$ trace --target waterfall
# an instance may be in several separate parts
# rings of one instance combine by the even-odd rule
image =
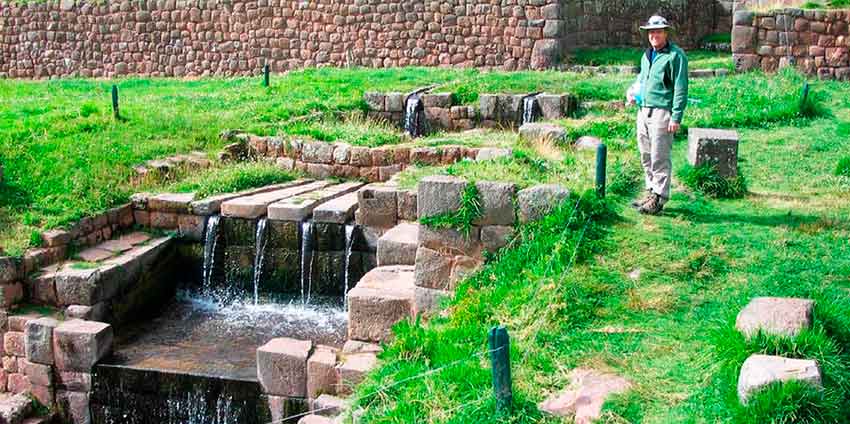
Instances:
[[[422,108],[421,104],[421,100],[417,94],[412,94],[406,100],[404,120],[404,130],[412,137],[417,137],[422,135],[421,126],[421,112]]]
[[[345,226],[345,247],[344,274],[344,285],[343,298],[345,303],[347,304],[347,298],[346,296],[349,288],[350,280],[350,270],[349,272],[350,264],[350,259],[352,250],[354,225],[349,224]]]
[[[218,236],[218,229],[220,220],[220,216],[216,215],[209,218],[207,225],[205,236],[203,264],[203,290],[207,292],[211,289],[212,281],[211,283],[215,257],[215,253]]]
[[[254,304],[258,304],[259,300],[259,285],[262,274],[262,270],[266,244],[266,234],[267,218],[261,218],[258,223],[256,231],[255,244],[254,272],[253,274]]]
[[[309,299],[309,292],[305,293],[305,288],[309,289],[308,285],[310,285],[312,265],[312,235],[313,225],[312,221],[307,220],[302,222],[301,227],[302,240],[301,253],[301,300],[304,302]]]
[[[535,121],[536,117],[535,109],[536,103],[536,96],[528,96],[523,98],[523,105],[522,124],[531,123]]]

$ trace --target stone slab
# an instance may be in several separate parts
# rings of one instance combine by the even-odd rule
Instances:
[[[398,216],[397,191],[394,187],[381,184],[370,184],[358,190],[358,207],[356,215],[357,223],[365,226],[381,228],[389,228],[397,224]]]
[[[326,187],[331,183],[323,181],[314,181],[278,190],[238,198],[226,201],[221,206],[221,214],[225,216],[252,219],[258,218],[266,215],[268,205],[286,198]]]
[[[348,294],[349,316],[348,334],[350,339],[377,342],[382,342],[388,340],[391,334],[390,329],[396,323],[413,315],[413,267],[400,265],[375,268],[367,273]]]
[[[257,368],[258,378],[265,392],[270,395],[306,398],[307,390],[307,365],[308,357],[312,348],[312,342],[308,340],[300,340],[289,338],[275,338],[257,349]]]
[[[601,418],[603,404],[610,395],[622,393],[629,389],[631,385],[628,381],[621,377],[591,369],[577,368],[570,373],[570,386],[563,391],[552,395],[538,405],[539,409],[545,413],[557,416],[572,418],[576,424],[589,424]]]
[[[26,358],[31,362],[41,364],[50,365],[54,365],[53,338],[53,331],[60,324],[57,320],[49,317],[45,317],[29,321],[26,326],[25,333],[25,340]]]
[[[746,405],[750,395],[767,385],[776,382],[783,382],[793,380],[797,380],[809,383],[815,386],[822,386],[821,374],[817,361],[804,359],[794,359],[777,356],[754,354],[747,358],[741,368],[737,388],[739,400]]]
[[[409,223],[400,223],[383,234],[378,240],[377,253],[378,266],[399,265],[414,265],[419,236],[419,224]]]
[[[316,348],[307,361],[307,398],[314,399],[327,394],[335,394],[337,382],[336,371],[337,354],[336,349],[323,346]]]
[[[338,388],[338,393],[342,395],[348,395],[353,392],[353,388],[363,380],[366,374],[374,368],[377,364],[377,356],[373,353],[359,353],[345,356],[342,363],[337,368],[340,384]]]
[[[563,186],[551,184],[534,186],[520,191],[517,195],[517,200],[519,212],[518,215],[521,223],[537,220],[543,217],[556,208],[565,200],[569,197],[569,190]]]
[[[695,167],[705,164],[714,164],[720,176],[729,177],[737,176],[738,151],[739,137],[737,131],[733,130],[698,128],[689,128],[688,133],[688,163]]]
[[[278,220],[301,221],[312,215],[314,209],[323,203],[353,192],[360,188],[365,184],[357,182],[349,182],[340,184],[329,186],[322,189],[287,198],[269,205],[267,215],[270,220]]]
[[[99,262],[109,258],[113,256],[113,252],[97,247],[93,247],[82,250],[76,256],[80,259],[87,262]]]
[[[111,352],[113,340],[113,330],[111,325],[101,322],[73,319],[62,323],[54,329],[53,348],[56,368],[62,371],[91,372],[92,367],[102,358]]]
[[[190,203],[195,200],[195,193],[163,193],[149,197],[147,205],[148,210],[154,211],[178,213],[188,213]]]
[[[358,197],[357,193],[349,193],[344,195],[323,203],[316,207],[313,211],[313,221],[318,222],[344,224],[350,221],[354,217],[354,213],[358,206]]]
[[[229,193],[217,195],[191,202],[189,206],[190,212],[197,215],[212,215],[220,213],[222,203],[234,199],[278,190],[306,183],[306,180],[298,180],[293,182],[271,185],[253,189],[246,190],[234,193]]]
[[[559,125],[546,123],[527,123],[522,125],[519,129],[520,136],[526,140],[535,141],[546,141],[561,142],[566,136],[566,130]]]
[[[802,329],[807,329],[811,326],[814,301],[809,299],[770,297],[758,297],[751,300],[739,313],[736,319],[736,328],[747,337],[751,337],[761,331],[766,334],[790,337],[795,337]]]
[[[417,205],[418,210],[417,214],[420,219],[422,218],[454,212],[460,208],[462,195],[468,183],[466,179],[450,176],[437,175],[423,178],[418,184]]]
[[[113,254],[120,253],[132,249],[133,244],[126,240],[124,240],[120,239],[107,240],[99,244],[95,247],[109,252]]]
[[[152,238],[152,235],[142,232],[133,232],[119,237],[119,240],[130,243],[133,246],[141,244],[146,242]]]

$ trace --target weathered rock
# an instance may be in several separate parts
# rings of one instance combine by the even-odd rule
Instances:
[[[343,361],[337,368],[340,385],[337,392],[341,395],[348,395],[352,393],[354,387],[362,381],[367,373],[377,365],[377,356],[373,353],[359,353],[345,356]]]
[[[322,394],[313,401],[312,409],[316,410],[317,414],[325,416],[335,416],[339,415],[349,407],[345,399],[327,394]]]
[[[188,213],[190,203],[195,200],[195,193],[163,193],[148,198],[147,209],[151,211],[155,211],[177,213]]]
[[[49,365],[34,363],[24,359],[22,366],[19,364],[20,369],[28,378],[31,384],[41,386],[52,386],[53,382],[53,368]]]
[[[385,110],[389,112],[404,112],[404,103],[405,95],[402,93],[395,92],[386,93],[385,100]]]
[[[570,374],[571,386],[562,392],[554,394],[537,406],[543,412],[557,416],[572,417],[576,424],[588,424],[601,417],[601,408],[605,401],[610,395],[622,393],[630,388],[630,383],[622,377],[590,369],[576,368]]]
[[[113,330],[111,325],[99,322],[73,319],[62,323],[54,329],[53,348],[55,364],[58,369],[62,371],[90,372],[94,365],[111,351],[113,339]]]
[[[510,158],[513,154],[513,150],[509,148],[503,148],[483,147],[478,150],[474,160],[478,161],[493,160],[503,158]]]
[[[481,229],[481,242],[484,249],[489,252],[495,252],[506,245],[515,232],[514,226],[483,226]]]
[[[418,247],[415,262],[415,270],[414,277],[416,286],[432,289],[447,290],[450,286],[449,280],[451,275],[453,257],[441,254],[437,251],[424,247]]]
[[[452,292],[444,290],[434,289],[417,286],[414,289],[414,311],[417,316],[419,315],[428,314],[435,312],[441,301],[452,296]]]
[[[226,201],[221,206],[221,214],[225,216],[254,219],[266,215],[268,205],[283,199],[323,188],[329,185],[329,182],[321,181],[310,182],[305,184],[300,180],[283,189],[238,198]]]
[[[383,234],[378,241],[377,256],[378,266],[397,265],[413,265],[415,260],[419,234],[419,224],[404,223],[400,223]]]
[[[96,247],[90,247],[92,248],[85,249],[81,251],[77,254],[77,257],[82,260],[88,262],[98,262],[109,258],[113,256],[113,252]]]
[[[53,365],[54,361],[53,346],[53,331],[59,324],[58,320],[51,318],[46,317],[28,321],[26,326],[25,335],[25,340],[26,358],[30,361],[34,363]]]
[[[342,353],[347,355],[359,353],[372,353],[377,354],[383,351],[382,347],[378,344],[374,343],[357,340],[353,340],[349,339],[344,344],[342,349]]]
[[[304,144],[302,148],[302,161],[312,163],[328,164],[333,163],[334,145],[330,143],[322,142],[316,141],[318,142],[309,142]]]
[[[498,96],[491,94],[479,94],[479,110],[480,116],[482,120],[496,120],[498,115],[497,114]]]
[[[449,176],[443,176],[439,175],[426,177],[421,180],[418,185],[417,204],[418,209],[417,214],[420,219],[437,215],[454,212],[460,208],[462,195],[468,183],[465,179]]]
[[[267,215],[269,220],[278,220],[301,221],[312,215],[314,209],[323,203],[355,191],[364,185],[359,182],[349,182],[329,186],[322,189],[299,195],[290,197],[268,205]]]
[[[755,354],[748,357],[741,368],[737,387],[739,400],[745,405],[751,394],[769,384],[776,382],[783,382],[793,380],[797,380],[809,383],[815,386],[821,386],[821,373],[816,361],[812,360],[784,358],[784,357]]]
[[[300,340],[288,338],[275,338],[257,349],[257,366],[258,378],[266,393],[278,396],[303,397],[307,396],[307,365],[308,357],[312,348],[312,342],[308,340]]]
[[[417,213],[418,194],[415,190],[397,191],[398,213],[398,219],[406,221],[416,221],[418,218]]]
[[[385,111],[385,96],[383,93],[375,92],[365,92],[364,95],[364,100],[368,106],[369,110],[380,111]]]
[[[730,130],[695,128],[690,128],[688,132],[688,162],[693,166],[708,164],[714,165],[721,176],[728,177],[737,176],[738,135],[737,131]]]
[[[569,198],[569,192],[565,187],[550,184],[534,186],[523,190],[518,193],[517,198],[519,211],[518,215],[521,223],[537,220],[543,217],[561,204],[565,200]]]
[[[512,183],[483,181],[475,183],[480,197],[482,212],[482,216],[474,222],[477,225],[513,225],[515,221],[514,198],[516,191],[516,185]]]
[[[411,316],[413,312],[413,266],[386,266],[373,269],[366,274],[348,294],[349,314],[349,321],[348,334],[350,339],[378,342],[386,341],[391,335],[390,329],[397,322]]]
[[[559,125],[547,123],[527,123],[522,125],[519,129],[520,136],[526,140],[535,141],[549,141],[560,142],[566,137],[566,130]]]
[[[481,253],[480,232],[480,227],[476,226],[472,226],[469,230],[468,234],[453,228],[432,228],[426,225],[420,225],[419,234],[419,246],[424,247],[444,253],[454,255],[460,255],[477,256]]]
[[[550,94],[544,93],[536,96],[536,99],[540,109],[543,119],[548,120],[552,120],[562,118],[564,117],[564,111],[568,103],[567,94]]]
[[[13,355],[19,357],[23,357],[26,355],[25,332],[9,331],[3,335],[4,344],[4,350],[7,355]]]
[[[357,212],[359,219],[358,223],[363,225],[384,228],[389,228],[396,225],[397,221],[397,199],[396,190],[392,187],[375,184],[361,188],[358,192],[358,202],[359,206]]]
[[[321,346],[316,348],[307,361],[307,397],[313,399],[330,394],[335,394],[337,382],[336,368],[337,354],[336,349],[328,347]]]
[[[354,216],[354,212],[358,206],[358,193],[349,193],[339,197],[335,198],[316,207],[313,211],[313,218],[315,222],[320,222],[344,224],[351,220]]]
[[[310,414],[300,418],[296,424],[334,424],[334,420],[330,418],[323,416],[314,414]]]
[[[63,390],[81,392],[90,392],[92,385],[92,378],[90,373],[83,372],[61,371],[56,374],[57,389]]]
[[[767,334],[794,337],[802,330],[807,329],[811,326],[814,301],[806,299],[769,297],[758,297],[751,300],[747,306],[741,310],[736,319],[736,328],[747,337],[753,336],[760,331]]]
[[[56,394],[56,401],[61,414],[70,424],[91,424],[91,420],[89,394],[88,392],[64,391],[59,390]]]
[[[593,150],[597,149],[600,144],[602,144],[602,140],[596,137],[592,136],[581,136],[576,140],[574,144],[575,148],[580,149],[589,150]]]
[[[29,397],[22,393],[12,395],[4,395],[0,400],[0,422],[4,423],[13,424],[21,423],[24,419],[28,417],[32,410],[33,405]]]

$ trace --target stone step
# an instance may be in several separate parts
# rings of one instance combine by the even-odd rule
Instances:
[[[145,241],[116,256],[112,255],[108,258],[96,263],[80,262],[68,262],[55,271],[42,274],[31,281],[32,286],[38,288],[38,296],[46,303],[61,306],[80,305],[91,306],[114,297],[120,290],[136,280],[144,270],[150,269],[171,243],[172,237],[162,237]],[[138,241],[144,237],[136,237]]]
[[[316,222],[344,224],[353,219],[355,211],[358,207],[358,194],[355,192],[346,194],[324,203],[316,207],[313,211],[313,220]]]
[[[377,342],[382,342],[388,340],[391,334],[390,329],[394,324],[413,315],[414,309],[414,267],[406,265],[395,265],[375,268],[367,273],[348,294],[349,314],[349,323],[348,334],[350,339]]]
[[[311,215],[314,209],[323,203],[355,191],[365,184],[357,182],[349,182],[330,186],[318,190],[287,198],[269,205],[267,215],[270,220],[302,221]]]
[[[402,265],[414,265],[418,245],[419,229],[419,224],[413,223],[401,223],[390,229],[379,238],[377,249],[377,266]]]
[[[322,181],[311,181],[297,180],[288,187],[283,189],[232,199],[221,204],[221,214],[225,216],[251,219],[255,219],[266,215],[268,206],[273,203],[286,198],[323,188],[331,184],[330,182]]]
[[[206,216],[218,214],[221,209],[221,205],[225,202],[234,199],[278,190],[297,185],[295,182],[277,184],[233,193],[220,194],[194,201],[190,203],[189,208],[192,213],[196,215],[202,215]],[[308,180],[300,180],[301,183],[306,183]]]

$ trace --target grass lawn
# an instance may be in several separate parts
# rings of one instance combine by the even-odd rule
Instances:
[[[633,112],[588,111],[584,118],[565,122],[579,127],[593,121],[606,124],[613,150],[633,159],[630,165],[611,172],[610,212],[577,195],[544,221],[522,228],[515,243],[460,285],[454,300],[443,306],[450,312],[426,322],[397,324],[395,340],[386,346],[382,364],[357,391],[357,403],[366,410],[361,422],[507,423],[562,422],[541,416],[534,405],[567,385],[572,367],[591,367],[623,375],[633,383],[632,390],[605,404],[603,422],[669,423],[674,422],[814,423],[850,422],[850,285],[850,177],[833,175],[840,159],[850,155],[847,133],[850,123],[849,86],[831,82],[815,84],[822,107],[815,118],[772,119],[766,104],[754,97],[740,98],[741,92],[720,94],[742,83],[733,79],[694,88],[696,98],[718,100],[711,110],[696,107],[686,113],[686,124],[693,127],[731,119],[739,122],[741,168],[749,183],[749,195],[737,200],[710,199],[674,183],[674,194],[662,217],[645,217],[625,205],[640,184],[633,171],[635,154],[630,141]],[[792,296],[816,299],[814,327],[792,340],[761,336],[747,342],[734,328],[735,315],[754,296]],[[825,378],[823,391],[796,384],[771,386],[742,408],[737,400],[736,387],[739,368],[748,355],[757,352],[818,360]],[[500,418],[495,412],[486,347],[487,330],[498,323],[510,331],[515,408],[511,415]],[[687,140],[678,136],[674,148],[674,169],[683,166]],[[788,75],[756,84],[779,84]],[[745,109],[762,120],[747,119]],[[578,163],[593,158],[577,156]]]
[[[640,66],[640,60],[646,49],[636,48],[606,48],[604,49],[578,49],[570,53],[572,57],[568,60],[570,64],[595,66],[612,65],[625,65]],[[735,68],[729,53],[703,50],[686,50],[689,70],[702,69],[727,69],[731,71]]]

